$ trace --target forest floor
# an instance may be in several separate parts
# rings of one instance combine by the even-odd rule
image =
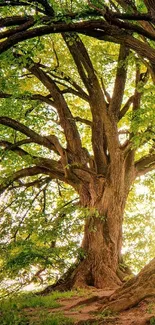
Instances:
[[[128,310],[121,312],[118,314],[111,314],[110,311],[105,313],[98,311],[102,306],[100,299],[110,296],[114,291],[104,291],[99,289],[95,289],[85,292],[84,296],[74,296],[70,298],[62,298],[57,301],[61,303],[61,307],[55,309],[51,312],[62,312],[64,316],[65,316],[74,320],[74,324],[79,325],[86,324],[84,325],[90,324],[99,325],[103,324],[112,325],[143,325],[148,324],[155,325],[155,296],[153,299],[152,297],[140,302],[137,306]]]
[[[109,297],[114,291],[106,291],[99,289],[91,289],[87,290],[77,290],[65,292],[53,292],[50,294],[45,296],[32,293],[20,293],[9,298],[0,300],[0,325],[75,325],[99,325],[103,324],[112,325],[155,325],[155,297],[150,297],[142,301],[136,306],[125,311],[115,314],[109,310],[103,311],[103,300]]]

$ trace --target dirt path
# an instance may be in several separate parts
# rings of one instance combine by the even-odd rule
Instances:
[[[89,290],[85,295],[81,297],[77,296],[71,298],[65,299],[60,299],[61,307],[55,309],[54,312],[61,312],[67,317],[74,319],[76,325],[88,324],[101,325],[99,324],[116,325],[155,325],[155,298],[150,298],[142,302],[137,306],[121,313],[113,315],[109,313],[105,314],[98,311],[101,306],[102,306],[100,300],[111,295],[114,291],[93,290]]]

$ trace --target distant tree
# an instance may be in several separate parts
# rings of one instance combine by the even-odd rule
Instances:
[[[122,231],[123,215],[127,198],[132,185],[138,177],[154,170],[155,166],[154,127],[155,118],[154,109],[155,53],[154,5],[152,1],[134,1],[130,0],[108,1],[53,1],[13,1],[1,1],[0,5],[2,14],[0,21],[1,31],[0,35],[1,71],[1,112],[0,121],[1,127],[2,169],[3,173],[0,188],[1,194],[19,188],[40,187],[43,192],[47,185],[53,180],[70,185],[78,195],[80,204],[87,212],[80,257],[75,267],[67,272],[62,281],[57,283],[56,288],[67,289],[89,285],[99,288],[116,288],[121,285],[124,278],[128,273],[128,268],[122,265]],[[150,270],[150,266],[144,269],[144,273]],[[143,290],[143,296],[148,293]]]

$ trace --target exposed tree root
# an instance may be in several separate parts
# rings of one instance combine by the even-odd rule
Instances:
[[[48,294],[53,291],[66,291],[77,288],[84,288],[93,287],[106,290],[107,289],[116,289],[122,285],[122,280],[125,275],[125,271],[124,273],[120,271],[121,273],[121,277],[119,277],[118,273],[114,273],[110,268],[104,265],[100,265],[99,268],[93,269],[92,265],[90,260],[86,259],[79,262],[79,261],[69,268],[67,272],[54,284],[49,286],[46,288],[41,292],[38,294],[44,295]]]
[[[151,262],[144,267],[139,274],[127,282],[120,288],[116,290],[114,294],[107,300],[102,300],[103,305],[102,310],[110,310],[116,312],[122,311],[130,308],[136,305],[142,300],[150,296],[154,296],[155,294],[155,257]]]

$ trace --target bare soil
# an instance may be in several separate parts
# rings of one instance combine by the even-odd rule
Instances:
[[[118,325],[146,325],[148,324],[155,325],[155,297],[146,299],[142,301],[135,307],[117,314],[111,314],[109,310],[105,315],[103,311],[101,314],[99,310],[102,306],[100,300],[111,295],[114,292],[110,290],[108,291],[104,291],[100,289],[93,289],[95,290],[90,290],[85,293],[84,296],[77,296],[70,298],[66,298],[58,300],[62,306],[51,311],[54,312],[62,312],[66,317],[70,317],[74,320],[76,325],[88,324],[92,324],[97,325],[97,324]]]

